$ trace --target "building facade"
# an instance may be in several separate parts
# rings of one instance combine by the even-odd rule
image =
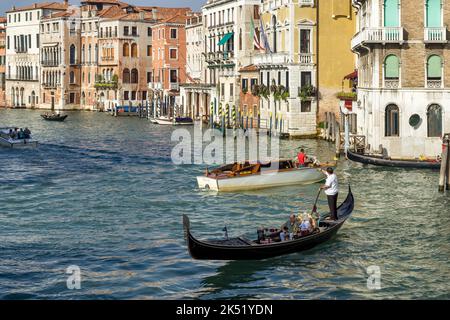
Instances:
[[[261,41],[264,42],[264,33],[266,38],[265,52],[256,55],[253,62],[260,70],[260,96],[265,97],[261,99],[261,117],[267,123],[272,123],[272,130],[276,126],[282,127],[282,131],[288,133],[292,136],[313,136],[317,134],[317,124],[323,120],[325,112],[335,112],[339,117],[339,100],[336,95],[342,90],[342,81],[346,74],[354,70],[355,59],[350,49],[349,44],[354,31],[355,23],[349,0],[333,0],[327,1],[307,0],[264,0],[261,11],[262,26],[263,30],[259,30]]]
[[[352,50],[358,54],[358,74],[357,121],[358,134],[364,135],[371,151],[381,150],[393,157],[435,157],[441,154],[442,134],[450,131],[450,111],[448,103],[450,96],[450,73],[448,63],[450,56],[450,47],[447,40],[447,26],[450,22],[450,2],[441,0],[422,0],[418,1],[398,0],[354,0],[353,5],[357,11],[357,32],[352,40]]]
[[[5,107],[6,105],[6,22],[7,22],[6,18],[2,17],[0,17],[0,107]]]
[[[40,21],[42,16],[48,16],[52,13],[62,12],[66,10],[68,6],[67,2],[61,3],[54,2],[50,3],[43,3],[19,8],[13,7],[7,14],[6,49],[6,66],[7,64],[6,95],[7,105],[14,107],[25,107],[34,108],[39,104],[40,90]]]

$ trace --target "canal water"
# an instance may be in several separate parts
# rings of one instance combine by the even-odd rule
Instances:
[[[225,224],[231,235],[255,236],[258,225],[277,226],[286,220],[291,210],[310,209],[319,184],[302,187],[287,187],[255,192],[220,194],[201,191],[196,188],[195,176],[204,173],[203,165],[174,165],[171,161],[172,142],[170,138],[173,128],[157,126],[138,118],[115,118],[103,113],[71,112],[65,123],[41,121],[38,111],[1,109],[0,126],[29,127],[42,144],[36,149],[0,149],[0,299],[219,299],[319,299],[450,298],[450,196],[437,193],[438,173],[430,171],[412,171],[371,167],[340,160],[337,172],[341,185],[341,201],[345,196],[347,184],[351,184],[356,200],[356,207],[351,218],[333,240],[308,251],[260,261],[197,261],[190,258],[183,239],[182,214],[189,213],[194,233],[199,238],[222,237]],[[295,148],[303,145],[310,154],[317,154],[323,160],[333,158],[332,148],[326,142],[314,140],[281,141],[284,157],[293,156]],[[66,268],[74,265],[81,269],[81,289],[68,290]],[[380,270],[380,290],[368,285],[369,271]],[[326,210],[326,199],[321,196],[318,210]]]

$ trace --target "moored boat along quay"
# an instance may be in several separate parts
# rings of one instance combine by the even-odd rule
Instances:
[[[439,173],[432,170],[411,170],[365,165],[339,158],[336,171],[341,187],[338,203],[345,201],[347,184],[351,184],[356,201],[352,215],[333,239],[306,251],[258,261],[212,261],[194,260],[189,255],[183,235],[182,215],[188,213],[195,237],[199,239],[222,239],[225,225],[230,238],[242,236],[255,240],[258,227],[279,227],[293,212],[311,210],[319,184],[291,186],[234,193],[220,193],[198,190],[195,177],[204,175],[205,165],[174,165],[171,160],[171,152],[176,143],[170,140],[172,132],[180,127],[158,125],[133,117],[115,118],[105,113],[67,112],[69,121],[61,123],[41,120],[40,111],[0,109],[0,126],[28,127],[39,142],[38,148],[14,149],[0,148],[1,167],[0,178],[0,213],[2,253],[0,264],[2,274],[1,299],[121,298],[195,298],[202,299],[237,298],[276,299],[280,298],[315,299],[449,298],[450,287],[449,262],[445,254],[450,238],[449,197],[437,191]],[[328,142],[316,139],[280,140],[280,158],[293,158],[301,145],[309,155],[320,155],[320,159],[333,159],[335,151]],[[81,269],[82,290],[66,289],[66,268],[75,265]],[[366,286],[372,268],[379,268],[381,275],[381,289],[371,289]],[[328,212],[326,198],[322,194],[318,202],[318,212]],[[196,130],[197,126],[182,127],[188,131]]]

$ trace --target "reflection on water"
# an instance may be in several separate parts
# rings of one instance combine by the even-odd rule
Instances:
[[[195,165],[174,166],[170,161],[172,127],[160,127],[135,118],[116,118],[96,113],[70,113],[66,123],[42,122],[38,112],[25,110],[0,110],[0,126],[30,127],[42,144],[36,149],[20,150],[0,149],[0,248],[2,255],[0,262],[0,298],[115,298],[119,299],[192,298],[196,299],[233,298],[315,299],[450,298],[449,289],[450,197],[437,193],[438,173],[429,171],[410,171],[365,166],[340,160],[337,172],[341,183],[340,202],[345,198],[347,184],[351,183],[357,201],[353,215],[333,240],[306,252],[260,261],[197,261],[189,258],[183,238],[181,215],[186,212],[190,215],[193,232],[198,238],[223,237],[222,227],[227,224],[230,236],[244,234],[253,238],[259,225],[276,226],[285,221],[290,212],[311,208],[319,185],[289,187],[240,193],[219,194],[197,190],[195,176],[203,173],[205,166]],[[325,142],[313,140],[293,140],[281,142],[282,156],[291,157],[300,145],[325,160],[333,157],[332,148]],[[82,274],[82,290],[66,290],[66,267],[74,264],[80,266]],[[382,290],[368,291],[366,268],[371,265],[380,266]],[[326,210],[326,199],[321,196],[318,210]]]

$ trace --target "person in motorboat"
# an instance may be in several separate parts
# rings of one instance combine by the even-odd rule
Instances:
[[[15,139],[15,135],[13,129],[9,129],[9,134],[8,134],[11,139]]]
[[[18,133],[18,138],[19,140],[24,139],[25,139],[25,137],[24,132],[22,128],[21,127]]]
[[[298,229],[298,225],[294,214],[291,214],[288,221],[284,224],[283,224],[281,228],[280,237],[281,241],[285,241],[287,237],[291,240],[292,240]]]
[[[24,139],[30,139],[31,137],[31,131],[26,127],[23,132],[24,132]]]
[[[306,154],[304,149],[302,147],[297,155],[298,166],[301,167],[307,166],[307,165],[309,162],[309,160]]]

